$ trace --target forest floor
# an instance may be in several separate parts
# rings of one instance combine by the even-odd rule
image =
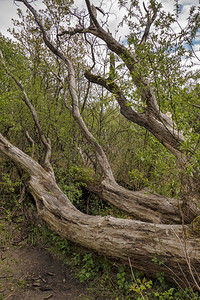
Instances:
[[[69,266],[65,265],[46,249],[41,246],[31,246],[24,242],[24,238],[12,224],[4,220],[0,220],[0,300],[41,300],[50,299],[54,300],[97,299],[107,299],[103,297],[92,295],[88,292],[86,284],[83,284],[74,278],[73,273]]]
[[[87,294],[86,287],[74,279],[68,267],[64,266],[50,255],[45,249],[25,247],[22,248],[18,247],[8,247],[1,249],[0,264],[0,294],[4,300],[8,299],[17,300],[37,300],[54,299],[58,300],[77,299],[88,299]]]
[[[163,273],[159,274],[155,280],[154,283],[137,270],[135,272],[138,284],[135,286],[133,281],[130,276],[131,274],[127,267],[126,269],[115,262],[110,262],[102,257],[89,254],[86,249],[81,248],[76,245],[71,245],[67,240],[63,240],[57,235],[46,227],[28,217],[24,218],[19,214],[14,214],[0,206],[0,300],[90,300],[106,300],[153,299],[200,300],[200,295],[187,288],[184,290],[174,286],[165,282]],[[140,286],[144,294],[138,296],[138,289]]]

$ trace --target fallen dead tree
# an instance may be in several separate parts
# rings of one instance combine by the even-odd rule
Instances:
[[[194,178],[188,176],[185,185],[189,195],[183,199],[169,199],[146,190],[135,192],[129,191],[117,184],[114,177],[105,153],[94,137],[88,130],[79,112],[78,98],[76,86],[76,76],[71,59],[57,48],[51,42],[38,14],[28,1],[21,0],[32,13],[41,32],[45,44],[65,65],[68,73],[67,90],[70,95],[72,105],[70,106],[65,95],[65,105],[71,112],[88,142],[93,148],[103,173],[103,178],[99,185],[89,184],[88,188],[96,193],[109,202],[138,219],[139,220],[119,219],[108,216],[104,217],[87,215],[82,213],[74,207],[65,194],[61,191],[56,183],[50,162],[50,158],[48,155],[44,168],[32,158],[13,145],[0,134],[0,151],[16,163],[29,176],[28,187],[35,200],[38,213],[50,227],[63,237],[82,246],[112,258],[121,260],[124,264],[129,264],[145,272],[155,273],[164,272],[168,278],[186,286],[189,283],[199,289],[200,255],[200,246],[197,238],[198,232],[198,226],[186,225],[199,215],[198,197],[193,197],[196,185]],[[120,87],[115,83],[110,83],[108,79],[86,72],[85,76],[91,82],[102,86],[116,96],[121,112],[126,118],[150,131],[165,147],[175,155],[180,168],[184,171],[187,160],[187,156],[180,146],[184,141],[184,136],[176,128],[176,124],[160,111],[155,94],[144,77],[140,74],[135,74],[137,70],[135,66],[138,62],[136,56],[129,53],[124,46],[120,44],[100,26],[91,9],[90,2],[86,1],[91,20],[92,27],[78,29],[65,32],[61,35],[67,34],[71,36],[78,33],[89,33],[103,40],[111,51],[122,58],[131,74],[134,83],[141,95],[141,99],[145,104],[143,113],[135,112],[130,106]],[[46,147],[46,153],[51,153],[51,146],[49,141],[41,134],[38,126],[39,135]],[[156,256],[159,263],[155,263],[152,259]],[[18,84],[19,88],[23,91],[23,87]],[[23,93],[26,100],[26,94]]]
[[[63,237],[73,242],[107,256],[121,261],[127,265],[130,259],[133,267],[147,272],[147,265],[150,273],[154,273],[165,272],[166,277],[176,280],[183,285],[187,285],[187,281],[194,285],[194,281],[192,277],[200,272],[200,243],[191,235],[192,231],[192,226],[156,224],[126,219],[120,219],[109,216],[103,217],[87,215],[82,213],[74,207],[65,194],[60,190],[51,174],[46,171],[33,159],[14,146],[0,135],[0,150],[12,160],[30,176],[29,185],[29,189],[35,200],[38,213],[46,222],[50,227]],[[160,263],[155,263],[152,259],[156,256]]]

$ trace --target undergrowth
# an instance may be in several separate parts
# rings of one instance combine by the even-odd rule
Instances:
[[[28,245],[31,246],[41,246],[46,248],[60,260],[61,260],[63,264],[71,268],[75,277],[81,282],[86,284],[87,288],[91,295],[100,296],[106,299],[121,300],[127,300],[131,299],[140,300],[166,300],[170,299],[179,300],[200,300],[198,293],[189,288],[182,289],[181,287],[173,286],[166,281],[164,273],[157,274],[155,279],[150,278],[143,273],[137,270],[133,270],[133,275],[130,266],[126,266],[122,265],[118,262],[110,261],[105,257],[81,248],[67,240],[62,238],[54,232],[48,229],[48,228],[44,222],[38,226],[34,223],[26,224],[26,232],[25,237],[20,244],[21,247]],[[11,219],[9,214],[9,218],[1,218],[0,223],[1,240],[5,245],[11,243],[19,233],[23,234],[24,223],[26,220],[21,221],[21,218],[15,218]],[[8,223],[12,226],[13,230],[10,230],[8,235]],[[156,263],[160,263],[155,257],[151,259]]]
[[[63,263],[73,269],[74,276],[82,283],[86,283],[91,294],[104,297],[105,299],[124,300],[122,299],[149,300],[163,300],[167,299],[184,300],[200,300],[198,293],[188,288],[183,289],[175,285],[173,286],[166,281],[164,273],[157,274],[155,279],[150,278],[143,273],[132,269],[132,265],[126,266],[122,265],[118,262],[110,261],[105,257],[77,246],[69,241],[63,239],[54,232],[48,229],[44,222],[34,219],[36,215],[36,208],[25,201],[20,206],[15,195],[8,177],[3,180],[8,184],[4,186],[3,193],[7,187],[8,197],[0,199],[0,241],[5,244],[7,241],[12,243],[13,237],[18,232],[18,237],[23,236],[23,242],[21,246],[26,245],[37,246],[35,245],[45,246],[50,252],[55,254]],[[84,186],[74,184],[68,193],[70,193],[71,201],[80,209],[84,212],[90,214],[99,214],[103,215],[110,214],[123,218],[127,217],[115,208],[101,201],[94,195],[84,195]],[[6,224],[14,224],[14,230],[8,231]],[[163,263],[158,261],[156,257],[152,257],[153,263]],[[60,185],[66,185],[63,181]]]
[[[198,293],[189,288],[182,289],[181,287],[173,286],[166,281],[164,273],[157,273],[155,279],[149,278],[143,273],[135,269],[132,276],[130,266],[124,266],[117,262],[110,261],[105,257],[88,251],[75,245],[69,241],[63,239],[54,232],[50,231],[44,223],[42,226],[38,227],[34,226],[30,227],[28,241],[34,245],[41,243],[47,247],[49,251],[55,254],[64,264],[69,266],[73,269],[74,275],[80,282],[87,283],[89,291],[96,295],[108,297],[110,299],[121,300],[125,299],[146,300],[155,300],[153,299],[164,300],[172,299],[179,300],[200,300],[200,297]],[[151,259],[156,263],[161,263],[156,260],[156,257]]]

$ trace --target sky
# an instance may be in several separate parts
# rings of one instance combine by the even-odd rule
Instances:
[[[14,0],[0,0],[0,32],[4,35],[11,37],[9,33],[7,31],[8,28],[13,26],[11,18],[17,19],[17,8],[24,8],[23,4],[18,2],[14,3]],[[191,5],[197,6],[198,5],[200,0],[179,0],[179,5],[180,3],[181,7],[180,21],[183,26],[183,28],[187,21],[188,12]],[[113,6],[113,10],[116,15],[115,15],[114,13],[110,19],[110,24],[111,28],[110,31],[112,32],[116,23],[116,16],[119,18],[123,15],[123,10],[119,11],[118,8],[117,4]],[[161,0],[162,3],[164,8],[169,11],[173,12],[174,6],[173,8],[174,2],[173,0]],[[34,4],[35,9],[41,8],[41,4],[42,0],[37,0]],[[79,7],[83,6],[85,1],[83,0],[75,0],[75,2]],[[98,6],[100,0],[91,0],[91,3]],[[107,0],[108,4],[111,1]],[[144,3],[148,1],[144,0]]]
[[[25,12],[24,6],[23,4],[18,2],[14,3],[14,0],[0,0],[0,32],[4,35],[10,37],[12,36],[7,32],[8,28],[12,28],[13,27],[12,18],[14,19],[18,19],[17,13],[17,9],[20,8]],[[33,6],[37,9],[37,8],[39,5],[38,4]],[[41,0],[38,1],[41,2]]]
[[[0,0],[0,32],[4,35],[12,38],[12,35],[6,30],[13,27],[12,19],[18,19],[17,12],[17,8],[21,8],[25,12],[26,10],[23,4],[19,2],[14,3],[14,0]],[[187,19],[189,12],[191,6],[200,6],[200,0],[179,0],[180,8],[181,6],[181,11],[179,17],[179,22],[183,28],[187,23]],[[118,5],[116,4],[112,6],[112,10],[113,14],[109,17],[109,28],[110,32],[115,33],[116,25],[122,17],[124,13],[123,9],[119,10]],[[160,0],[162,4],[165,11],[173,12],[174,8],[174,0]],[[125,38],[128,29],[127,26],[123,26],[120,30],[118,34],[121,38],[121,42],[127,38]],[[200,36],[195,42],[193,47],[195,51],[197,51],[199,57],[200,55]],[[36,10],[42,8],[42,0],[37,0],[32,4]],[[75,4],[80,8],[85,7],[85,0],[75,0]],[[96,6],[100,6],[99,3],[103,0],[90,0],[90,2]],[[109,4],[114,2],[114,0],[106,0],[104,2]],[[195,63],[199,66],[199,60],[195,58]],[[147,3],[147,0],[139,0],[143,2]],[[105,5],[103,8],[105,12],[106,10]],[[98,17],[102,16],[99,12]]]

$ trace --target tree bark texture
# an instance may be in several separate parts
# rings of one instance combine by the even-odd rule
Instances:
[[[73,106],[69,106],[65,96],[66,107],[70,109],[74,118],[78,124],[84,136],[93,148],[104,175],[105,179],[101,184],[102,197],[124,211],[133,215],[141,220],[159,223],[172,223],[176,222],[180,223],[184,217],[185,222],[189,222],[196,216],[199,211],[198,206],[192,198],[181,204],[181,210],[177,199],[167,199],[149,192],[149,197],[147,197],[146,192],[131,192],[119,186],[116,182],[113,175],[112,170],[102,147],[88,129],[79,111],[79,102],[76,84],[76,75],[71,60],[57,48],[53,44],[47,34],[39,16],[33,7],[25,0],[21,0],[32,13],[42,33],[45,44],[51,51],[65,63],[68,71],[68,86]],[[175,130],[173,121],[160,112],[154,93],[146,81],[140,77],[136,80],[135,84],[141,91],[142,98],[147,104],[147,109],[143,115],[136,112],[129,106],[127,106],[127,101],[119,87],[114,83],[110,84],[99,76],[90,75],[89,80],[100,84],[116,95],[121,110],[129,114],[133,117],[132,121],[137,123],[135,119],[142,121],[141,126],[148,123],[154,130],[154,135],[159,134],[162,143],[175,154],[181,166],[184,168],[185,164],[185,156],[178,150],[178,145],[182,138],[181,134]],[[124,61],[131,72],[135,70],[135,63],[136,58],[134,54],[131,56],[125,47],[117,42],[112,36],[104,31],[100,26],[90,10],[90,2],[86,1],[92,20],[96,28],[91,30],[96,30],[98,36],[106,42],[108,47],[112,45],[110,49],[118,55],[122,55]],[[142,81],[139,84],[139,79]],[[175,139],[176,143],[174,144]]]
[[[94,192],[96,194],[101,198],[107,201],[133,217],[140,220],[160,224],[158,223],[173,224],[180,224],[184,221],[186,223],[191,223],[194,218],[199,214],[199,210],[195,202],[191,198],[185,206],[183,202],[184,201],[173,198],[168,198],[159,194],[155,193],[148,189],[144,189],[139,191],[131,191],[124,188],[119,185],[113,181],[104,180],[99,184],[91,183],[87,182],[87,188],[90,192]]]
[[[134,192],[128,191],[117,184],[114,179],[111,168],[101,147],[87,130],[79,112],[74,69],[71,60],[52,44],[35,10],[27,0],[21,0],[32,13],[41,30],[45,44],[51,51],[65,63],[68,73],[68,86],[72,101],[72,106],[71,110],[74,117],[78,122],[86,138],[94,148],[105,177],[100,186],[99,193],[102,197],[122,209],[129,212],[134,216],[144,221],[139,221],[127,219],[119,219],[109,216],[103,217],[86,215],[77,210],[59,188],[50,172],[46,171],[33,159],[7,141],[4,137],[0,134],[0,150],[11,159],[30,176],[29,188],[36,202],[38,212],[51,228],[63,237],[99,253],[122,261],[127,264],[131,261],[133,267],[147,272],[156,273],[164,271],[167,277],[175,280],[182,284],[194,283],[194,278],[200,282],[197,275],[200,271],[200,245],[197,239],[192,234],[193,230],[190,225],[170,224],[181,222],[178,200],[165,198],[147,191]],[[143,114],[138,113],[128,106],[122,90],[115,84],[109,84],[99,76],[88,74],[89,81],[100,84],[115,95],[122,112],[126,118],[144,127],[153,133],[161,143],[175,155],[183,169],[185,164],[185,157],[179,147],[184,140],[180,132],[176,130],[173,122],[160,112],[155,95],[149,84],[137,70],[137,58],[134,53],[130,54],[124,46],[119,43],[107,32],[101,27],[91,9],[90,2],[86,0],[87,7],[92,21],[92,28],[74,30],[72,34],[85,32],[90,33],[101,39],[107,44],[108,48],[122,59],[130,72],[134,84],[140,93],[141,99],[146,105]],[[189,223],[197,213],[197,208],[190,198],[188,209],[185,219]],[[160,263],[156,263],[151,260],[156,256]]]
[[[93,250],[100,254],[116,259],[128,264],[129,258],[133,267],[151,273],[164,272],[168,278],[176,280],[183,285],[187,284],[187,280],[193,284],[193,280],[191,276],[191,269],[195,274],[200,272],[200,244],[190,233],[192,229],[191,226],[157,224],[127,219],[120,219],[109,216],[104,217],[87,215],[82,213],[75,208],[64,193],[60,190],[50,173],[46,171],[33,159],[7,141],[1,134],[0,137],[0,151],[6,155],[11,159],[30,176],[29,187],[31,193],[35,199],[39,215],[45,220],[50,227],[63,237],[82,246]],[[151,260],[156,256],[160,264]]]

